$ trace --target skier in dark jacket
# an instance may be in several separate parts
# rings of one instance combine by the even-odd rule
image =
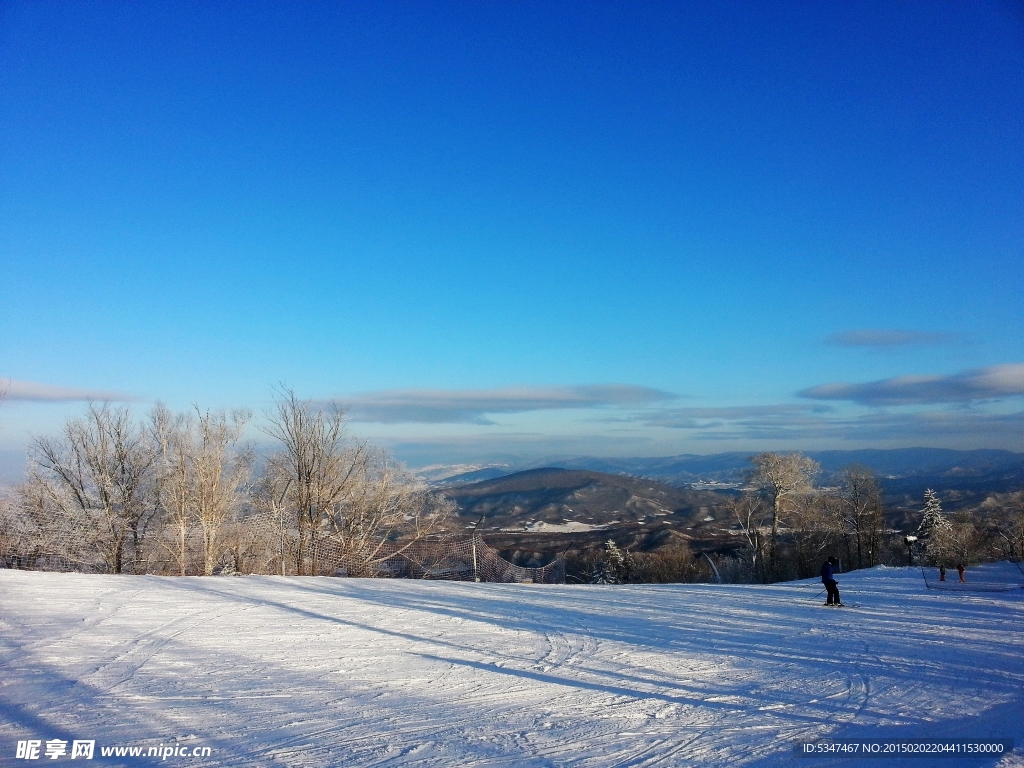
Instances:
[[[827,599],[825,605],[842,606],[837,583],[833,576],[834,568],[837,564],[837,560],[833,557],[829,557],[822,567],[821,572],[821,580],[827,591]]]

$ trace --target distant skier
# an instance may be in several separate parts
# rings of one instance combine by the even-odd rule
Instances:
[[[959,575],[959,579],[960,583],[964,583],[965,581],[964,575],[965,569],[964,565],[962,563],[958,563],[956,567]]]
[[[940,581],[946,581],[946,570],[944,565],[940,565],[939,569]]]
[[[837,564],[837,560],[830,556],[823,565],[821,571],[821,580],[827,591],[827,599],[825,605],[842,606],[838,585],[834,577],[834,568]]]

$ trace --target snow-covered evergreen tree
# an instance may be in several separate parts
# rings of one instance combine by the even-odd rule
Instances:
[[[596,562],[591,569],[588,578],[588,583],[593,584],[615,584],[620,583],[606,560],[603,559]]]
[[[918,546],[923,554],[931,561],[940,561],[951,530],[951,525],[943,514],[941,504],[937,494],[934,490],[929,488],[924,493],[924,507],[921,521],[916,532]]]
[[[629,553],[619,549],[613,540],[609,539],[606,543],[604,558],[596,563],[591,573],[590,583],[599,584],[620,584],[628,581],[632,570],[632,559]]]

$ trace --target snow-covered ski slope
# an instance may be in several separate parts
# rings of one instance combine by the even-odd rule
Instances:
[[[0,765],[81,764],[66,756],[34,762],[15,758],[18,740],[96,740],[95,764],[238,766],[713,766],[812,765],[1024,766],[1024,590],[979,594],[927,590],[919,569],[878,568],[839,576],[843,597],[860,608],[823,608],[819,584],[804,582],[773,585],[543,586],[320,578],[241,577],[169,578],[0,571]],[[1016,755],[975,759],[845,759],[792,757],[792,742],[822,738],[1013,738]],[[210,757],[103,758],[101,746],[210,746]],[[989,566],[991,580],[1014,565]]]

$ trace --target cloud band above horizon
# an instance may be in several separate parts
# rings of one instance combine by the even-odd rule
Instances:
[[[1011,363],[969,370],[949,375],[917,376],[901,376],[863,383],[834,382],[811,387],[796,393],[800,397],[811,399],[847,401],[870,406],[881,406],[950,403],[963,403],[1024,395],[1024,363]]]
[[[5,399],[13,401],[36,402],[112,401],[124,402],[135,400],[133,396],[118,392],[58,386],[35,382],[23,381],[11,379],[0,379],[0,400]]]
[[[393,390],[363,393],[353,397],[339,399],[353,421],[383,423],[457,423],[492,424],[486,414],[645,405],[675,399],[677,395],[648,387],[620,384],[603,384],[565,387],[517,387],[483,390],[443,390],[421,389]]]

